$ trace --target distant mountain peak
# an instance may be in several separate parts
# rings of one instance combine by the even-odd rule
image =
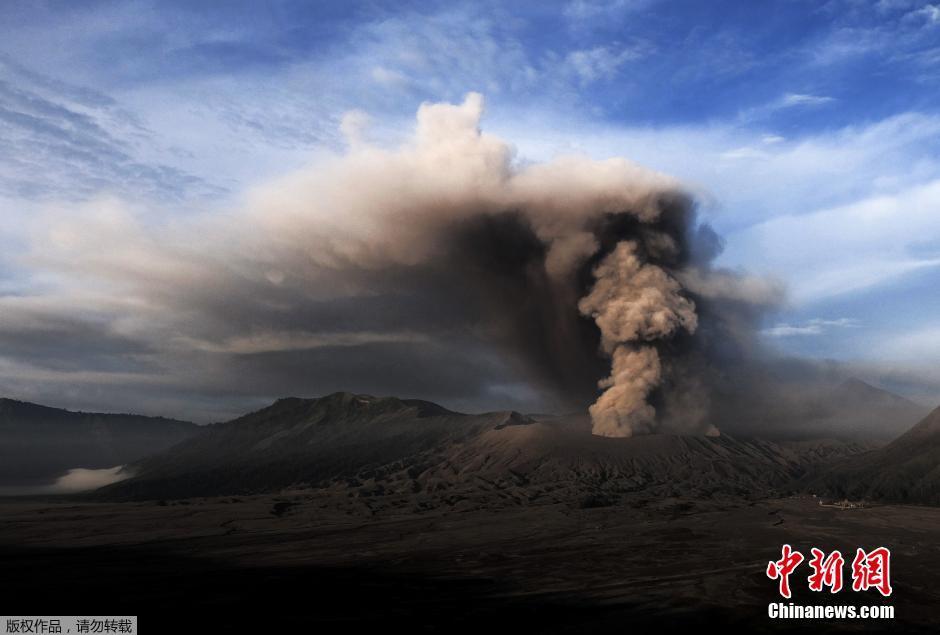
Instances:
[[[884,402],[888,402],[908,404],[912,406],[919,406],[916,403],[902,396],[887,390],[880,388],[855,377],[850,377],[842,382],[839,387],[841,392],[847,395],[862,398],[867,401],[872,400],[878,400]]]
[[[504,421],[495,426],[495,429],[499,430],[509,426],[531,425],[537,423],[536,419],[518,412],[519,411],[506,411]]]
[[[307,412],[311,415],[324,412],[328,418],[338,420],[348,416],[361,415],[375,416],[383,414],[391,414],[407,411],[416,411],[415,418],[422,418],[438,416],[462,416],[436,403],[417,399],[402,399],[395,397],[380,397],[367,394],[340,391],[313,398],[288,397],[279,399],[269,406],[258,411],[235,420],[236,421],[249,417],[260,416],[269,418],[295,414],[299,411]]]

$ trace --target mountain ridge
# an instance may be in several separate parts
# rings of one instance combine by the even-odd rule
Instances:
[[[42,414],[53,417],[62,416],[100,417],[105,418],[112,417],[119,418],[123,417],[144,420],[164,421],[189,426],[197,426],[197,424],[188,421],[160,415],[144,415],[126,412],[105,412],[74,410],[41,404],[33,402],[6,397],[0,397],[0,424],[6,418],[12,415],[34,414]]]
[[[940,406],[902,435],[883,447],[837,463],[831,469],[807,480],[807,488],[841,498],[878,500],[890,502],[940,505]]]
[[[488,504],[506,497],[487,488],[505,488],[523,499],[567,501],[589,498],[609,500],[639,489],[677,494],[683,490],[722,495],[758,495],[786,485],[818,459],[818,450],[754,439],[691,437],[675,435],[648,435],[625,439],[594,436],[588,417],[533,417],[509,410],[477,414],[456,413],[431,402],[345,393],[335,393],[314,399],[282,398],[265,408],[208,428],[204,433],[161,454],[143,459],[132,466],[135,476],[100,490],[98,496],[121,499],[171,498],[268,492],[293,487],[333,488],[355,497],[377,495],[420,499],[429,505],[445,494]],[[855,453],[871,449],[868,445],[831,442],[828,452]]]

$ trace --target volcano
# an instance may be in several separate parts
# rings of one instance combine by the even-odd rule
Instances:
[[[613,438],[591,435],[591,423],[586,415],[559,416],[527,415],[512,411],[464,415],[427,401],[338,393],[315,399],[288,398],[229,422],[210,426],[201,434],[132,466],[134,477],[98,491],[101,496],[114,499],[153,499],[271,492],[291,488],[329,489],[342,496],[368,499],[401,506],[459,505],[466,507],[566,502],[587,505],[608,505],[626,496],[764,497],[782,489],[820,462],[866,451],[873,446],[857,442],[820,442],[782,443],[725,436],[714,437],[659,435]]]

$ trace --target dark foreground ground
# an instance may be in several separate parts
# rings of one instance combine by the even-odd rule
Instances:
[[[528,632],[642,632],[655,627],[721,628],[749,632],[807,631],[865,632],[873,630],[936,633],[940,622],[940,508],[888,506],[845,510],[821,507],[814,498],[724,502],[672,499],[581,510],[561,505],[374,515],[354,502],[339,505],[326,494],[300,491],[283,495],[140,503],[105,504],[52,500],[0,500],[0,613],[23,615],[139,615],[145,632],[240,631],[271,632],[283,627],[382,630],[395,626],[418,632],[504,631],[518,626]],[[778,600],[775,583],[764,576],[768,559],[777,559],[783,542],[809,554],[809,547],[840,548],[850,562],[856,547],[891,547],[894,595],[885,601],[875,591],[814,594],[806,589],[807,563],[793,575],[794,604],[894,604],[895,621],[774,622],[767,617],[767,604]]]

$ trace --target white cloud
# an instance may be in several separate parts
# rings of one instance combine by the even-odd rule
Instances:
[[[406,88],[411,84],[411,80],[402,72],[379,65],[372,68],[371,74],[372,79],[379,84],[397,88]]]
[[[860,320],[853,318],[823,319],[818,318],[810,321],[810,323],[824,327],[856,328],[861,326]]]
[[[820,335],[823,331],[821,327],[815,325],[797,326],[786,324],[778,324],[778,325],[761,331],[761,334],[772,337],[786,337],[798,335]]]
[[[821,210],[810,214],[781,216],[756,225],[736,234],[732,248],[735,260],[752,262],[760,269],[775,271],[786,277],[796,301],[805,302],[867,288],[915,271],[940,266],[940,250],[923,249],[923,241],[940,235],[940,179],[929,183],[902,190],[894,194],[873,196],[847,205]]]
[[[48,485],[20,486],[10,486],[0,487],[0,496],[50,495],[79,493],[96,489],[127,479],[132,475],[130,471],[124,471],[124,466],[116,466],[111,468],[95,469],[78,468],[70,469],[53,483]]]
[[[644,53],[640,46],[621,48],[602,46],[590,49],[578,50],[568,53],[564,60],[562,67],[562,72],[571,74],[577,77],[582,84],[586,84],[600,80],[608,80],[613,79],[623,65],[628,61],[640,58]]]
[[[487,128],[515,140],[521,157],[543,159],[559,154],[582,153],[597,157],[627,156],[640,163],[684,179],[702,199],[718,229],[728,237],[731,256],[725,262],[737,266],[761,265],[760,253],[743,249],[736,255],[736,232],[775,217],[799,216],[884,194],[891,195],[940,178],[940,165],[935,150],[940,133],[940,117],[909,112],[869,124],[781,138],[760,128],[713,124],[689,126],[635,127],[593,123],[584,119],[542,111],[520,118],[517,113],[494,112],[487,120]],[[536,126],[527,125],[528,120],[538,122]]]
[[[741,146],[723,152],[719,155],[721,159],[730,160],[753,160],[751,159],[762,160],[769,159],[772,155],[758,147],[750,146]]]
[[[915,3],[915,0],[878,0],[875,6],[876,10],[882,13],[886,13],[898,10],[907,9]]]
[[[834,97],[808,94],[788,93],[783,96],[779,102],[781,107],[808,106],[816,106],[830,103],[835,101]]]
[[[811,64],[818,66],[827,66],[837,64],[872,52],[884,50],[890,40],[890,34],[879,29],[869,28],[844,27],[837,28],[826,34],[821,41],[814,42],[806,49],[805,53]]]
[[[75,468],[70,470],[64,475],[57,479],[52,488],[55,493],[71,493],[92,490],[129,478],[131,474],[123,471],[124,466],[117,466],[112,468],[96,469]]]
[[[653,0],[572,0],[565,6],[564,15],[568,18],[575,21],[588,21],[605,18],[631,11],[639,10],[651,4]]]
[[[347,143],[354,146],[364,143],[364,136],[372,121],[371,117],[366,113],[358,109],[354,109],[343,114],[340,124],[340,129]]]
[[[860,326],[859,320],[852,318],[826,319],[817,318],[809,321],[803,324],[797,325],[781,323],[761,331],[763,335],[776,338],[782,337],[801,336],[814,336],[823,334],[832,328],[856,328]]]
[[[743,122],[751,122],[769,117],[780,111],[796,108],[809,108],[818,107],[833,103],[838,100],[830,96],[799,93],[787,93],[770,102],[762,105],[744,110],[739,115],[739,120]]]
[[[931,26],[940,24],[940,5],[927,4],[916,10],[910,12],[904,17],[914,19],[923,20],[927,26]]]

